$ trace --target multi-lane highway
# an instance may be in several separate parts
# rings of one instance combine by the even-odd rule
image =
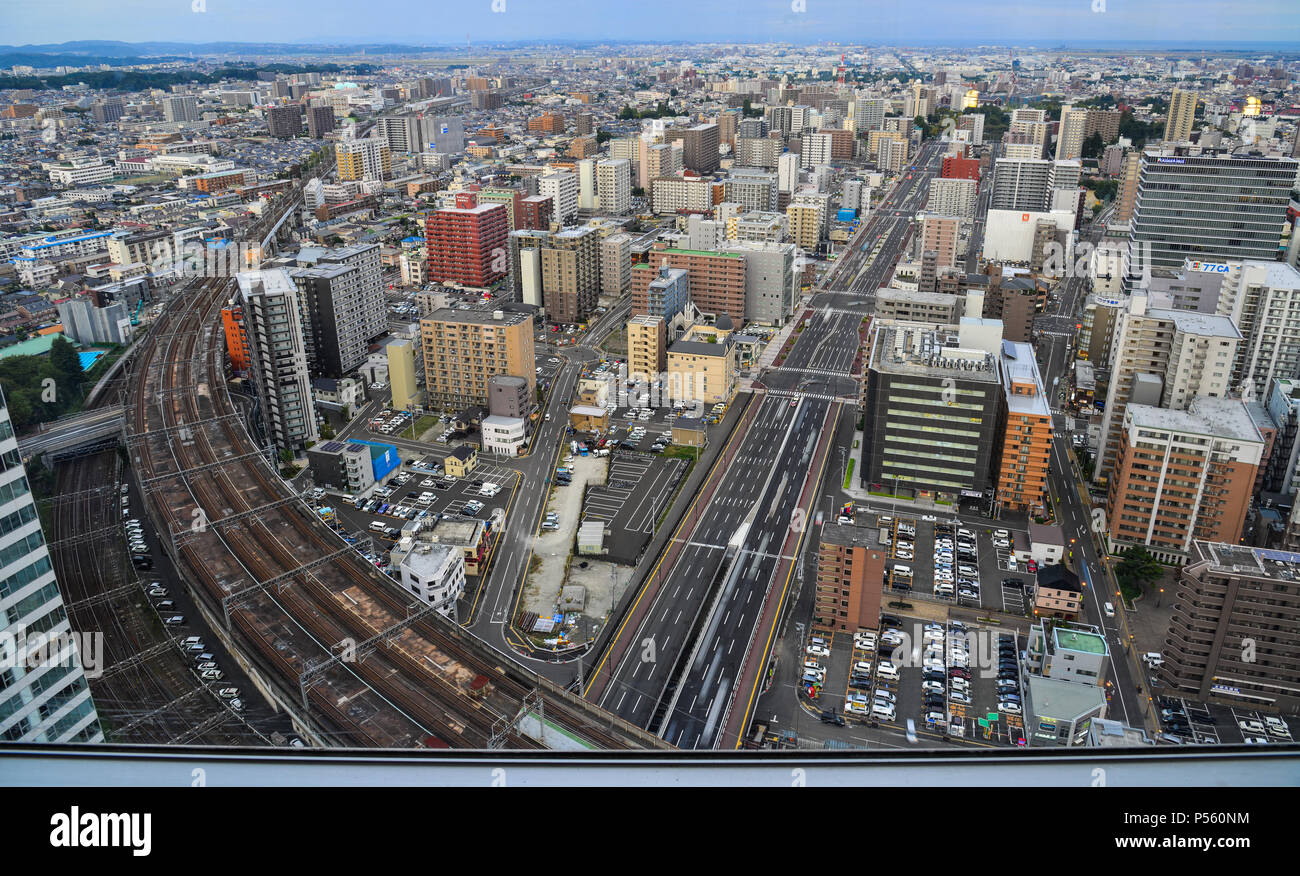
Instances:
[[[693,508],[651,577],[644,597],[593,672],[587,691],[599,704],[635,724],[649,727],[675,746],[686,748],[730,747],[736,743],[726,728],[744,725],[755,698],[746,668],[765,663],[794,558],[803,545],[806,515],[828,446],[824,439],[851,410],[843,399],[857,399],[857,383],[851,374],[860,344],[859,331],[876,288],[887,282],[912,233],[912,216],[925,205],[929,183],[942,155],[939,144],[927,145],[854,239],[807,307],[801,307],[796,318],[809,314],[783,364],[764,371],[756,388],[765,395],[734,440],[740,445],[701,496],[702,507]]]

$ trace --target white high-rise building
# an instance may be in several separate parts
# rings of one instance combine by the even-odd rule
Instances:
[[[578,204],[580,210],[595,210],[598,202],[597,197],[596,160],[592,158],[587,158],[576,161],[579,187]]]
[[[831,163],[832,135],[825,133],[816,133],[810,132],[802,135],[801,140],[801,167],[806,170]]]
[[[598,162],[596,171],[599,208],[603,213],[611,215],[622,215],[631,211],[631,177],[630,173],[631,163],[625,159],[606,159]]]
[[[798,188],[800,181],[800,170],[799,155],[787,152],[782,154],[778,159],[778,187],[781,192],[792,193]]]
[[[0,393],[0,636],[0,740],[14,742],[102,742],[104,738],[82,664],[87,659],[102,659],[102,648],[83,655],[72,632],[50,559],[4,397]],[[33,637],[39,634],[44,641],[38,646]]]
[[[879,130],[883,128],[885,115],[888,107],[888,99],[882,98],[857,97],[854,102],[853,115],[855,128],[858,133],[863,133],[873,130]]]
[[[971,219],[975,216],[978,181],[970,179],[944,178],[935,178],[930,181],[926,210],[931,212]]]
[[[1088,110],[1067,105],[1062,107],[1057,142],[1056,160],[1060,161],[1080,159],[1088,117]]]
[[[196,96],[182,95],[165,98],[163,110],[166,121],[175,123],[196,122],[201,120]]]
[[[237,275],[245,329],[248,335],[253,381],[258,393],[267,437],[282,449],[295,449],[317,440],[318,436],[300,314],[298,289],[287,267],[245,272]]]
[[[541,176],[538,180],[538,194],[552,199],[552,220],[563,225],[572,222],[576,217],[579,207],[579,181],[577,175],[568,171],[555,171]]]

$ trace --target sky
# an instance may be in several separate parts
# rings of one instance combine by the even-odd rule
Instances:
[[[1016,0],[1007,3],[967,0],[573,0],[176,0],[0,0],[0,42],[11,45],[54,43],[76,40],[344,43],[388,41],[425,45],[524,40],[663,40],[809,43],[828,40],[881,45],[970,45],[978,43],[1050,46],[1119,41],[1142,43],[1188,42],[1209,47],[1232,42],[1265,41],[1300,50],[1300,0]]]

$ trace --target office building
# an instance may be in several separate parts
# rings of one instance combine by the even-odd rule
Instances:
[[[17,447],[7,403],[0,393],[0,520],[0,563],[3,585],[0,589],[0,635],[6,643],[6,666],[0,673],[0,741],[36,743],[104,742],[104,738],[86,678],[86,670],[104,672],[104,652],[93,637],[73,634],[41,528],[38,512]]]
[[[735,337],[731,332],[731,320],[720,315],[717,327],[694,325],[680,338],[667,347],[667,373],[670,398],[675,401],[701,401],[706,404],[729,403],[734,392],[736,367]]]
[[[993,464],[1000,441],[999,416],[1003,398],[998,363],[1001,341],[1000,326],[963,318],[960,330],[875,320],[869,345],[866,397],[866,421],[861,462],[862,482],[871,490],[954,501],[963,496],[992,498]]]
[[[794,312],[797,284],[795,273],[797,250],[794,244],[771,241],[756,241],[732,242],[720,246],[721,251],[740,255],[745,260],[745,322],[776,326],[783,325]]]
[[[421,320],[421,339],[424,355],[426,393],[429,407],[461,408],[471,405],[487,405],[489,400],[489,379],[496,375],[518,376],[527,379],[530,399],[536,395],[536,380],[534,342],[534,321],[532,315],[510,311],[478,311],[444,308]]]
[[[1174,88],[1170,99],[1163,140],[1167,142],[1183,142],[1190,141],[1195,119],[1195,111],[1198,100],[1198,92]]]
[[[882,288],[877,291],[874,318],[903,322],[929,323],[935,325],[945,325],[956,324],[964,311],[964,299],[957,295],[890,288]]]
[[[1120,164],[1113,222],[1117,224],[1125,224],[1130,222],[1136,205],[1139,181],[1142,165],[1142,152],[1137,150],[1126,152]]]
[[[318,438],[298,297],[298,289],[287,268],[273,268],[268,270],[245,272],[237,274],[244,327],[247,334],[251,363],[250,374],[259,399],[266,437],[280,449],[301,449]]]
[[[1208,152],[1197,154],[1186,146],[1171,149],[1149,150],[1143,154],[1138,193],[1129,236],[1127,285],[1130,289],[1156,268],[1179,268],[1186,259],[1217,263],[1248,260],[1275,261],[1287,221],[1287,207],[1298,168],[1296,159]]]
[[[1221,703],[1247,709],[1294,714],[1300,706],[1300,646],[1294,633],[1300,626],[1300,555],[1291,548],[1279,551],[1197,540],[1192,544],[1174,592],[1165,596],[1173,607],[1156,678],[1171,693],[1196,701]]]
[[[509,259],[507,210],[502,204],[478,204],[473,192],[457,195],[456,206],[431,212],[427,218],[425,236],[429,259],[429,279],[434,282],[452,282],[474,287],[486,287],[506,276]]]
[[[1114,474],[1109,483],[1107,499],[1107,537],[1111,554],[1133,545],[1141,545],[1163,562],[1181,563],[1188,557],[1194,539],[1234,543],[1241,537],[1264,448],[1264,440],[1242,401],[1237,399],[1198,398],[1183,411],[1131,403],[1126,406]]]

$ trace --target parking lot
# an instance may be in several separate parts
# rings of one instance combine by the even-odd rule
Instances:
[[[1241,744],[1262,745],[1292,742],[1296,739],[1288,722],[1279,716],[1237,706],[1209,705],[1173,696],[1163,696],[1156,699],[1157,713],[1161,723],[1161,741],[1174,744]]]
[[[802,698],[815,693],[808,703],[820,711],[824,723],[834,723],[837,713],[849,721],[875,727],[894,726],[912,735],[917,732],[998,744],[1018,745],[1025,737],[1022,713],[1022,683],[1019,650],[1024,643],[1017,633],[953,621],[942,623],[885,614],[880,631],[859,631],[853,634],[816,632],[806,640],[801,665],[795,667]]]
[[[981,526],[956,520],[858,508],[854,516],[856,525],[878,528],[880,544],[887,549],[887,583],[891,593],[901,598],[916,596],[965,607],[979,607],[1003,611],[1019,616],[1027,616],[1034,575],[1019,563],[1012,564],[1011,531],[995,526]]]
[[[604,523],[610,534],[607,543],[609,561],[623,563],[634,563],[652,536],[656,522],[674,493],[677,485],[687,468],[686,460],[619,451],[609,456],[609,468],[605,484],[591,485],[586,494],[582,512],[582,520],[598,520]]]

